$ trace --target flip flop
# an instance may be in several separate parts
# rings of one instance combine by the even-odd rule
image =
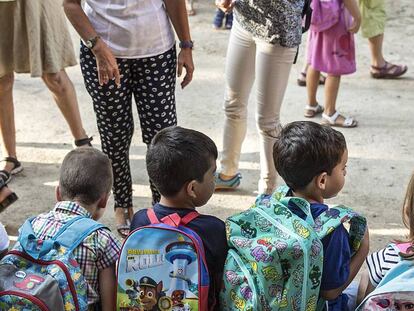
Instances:
[[[305,108],[304,117],[310,118],[314,117],[318,114],[323,113],[324,109],[324,107],[318,104],[316,106],[306,105]]]
[[[373,66],[371,64],[371,71],[370,73],[372,78],[379,79],[391,79],[396,78],[406,73],[408,68],[406,65],[398,65],[385,62],[385,65],[381,67]]]
[[[324,113],[322,113],[322,117],[324,120],[322,124],[331,126],[335,127],[350,128],[356,127],[359,123],[351,117],[345,117],[341,115],[338,111],[337,111],[331,116],[330,116]],[[341,123],[336,120],[341,116],[345,119]]]

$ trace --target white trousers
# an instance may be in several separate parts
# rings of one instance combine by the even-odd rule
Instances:
[[[256,94],[257,109],[256,114],[256,122],[260,137],[260,177],[258,189],[260,193],[270,194],[275,188],[277,175],[273,161],[273,146],[280,131],[280,110],[287,85],[290,71],[296,52],[296,48],[288,48],[275,44],[270,44],[253,37],[249,32],[245,30],[235,21],[232,28],[227,52],[225,73],[226,85],[224,108],[225,114],[225,122],[223,138],[223,148],[221,162],[221,173],[231,176],[237,174],[242,144],[246,134],[247,124],[247,108],[249,95],[255,79],[257,87]]]

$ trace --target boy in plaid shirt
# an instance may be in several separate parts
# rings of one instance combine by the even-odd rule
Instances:
[[[85,147],[73,150],[66,155],[61,166],[59,184],[56,189],[57,203],[52,211],[40,215],[33,219],[32,224],[33,230],[37,237],[44,240],[52,238],[64,224],[74,217],[81,215],[97,220],[103,215],[109,197],[113,179],[110,161],[106,155],[94,148]],[[87,291],[89,310],[114,310],[115,304],[116,286],[115,265],[120,248],[120,242],[106,227],[95,231],[86,238],[73,252],[76,259],[80,266],[87,283]]]

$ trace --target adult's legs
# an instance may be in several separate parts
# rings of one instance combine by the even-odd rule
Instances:
[[[259,193],[269,194],[273,192],[276,186],[276,180],[277,174],[273,160],[273,148],[277,136],[281,130],[280,119],[280,111],[288,81],[290,71],[296,52],[296,48],[286,48],[276,44],[276,45],[269,44],[262,41],[257,41],[256,66],[256,80],[257,90],[256,94],[257,106],[256,119],[260,140],[260,178],[258,187]]]
[[[73,136],[75,140],[82,139],[87,137],[86,133],[83,127],[78,105],[76,93],[74,87],[65,70],[61,70],[60,72],[56,73],[45,73],[41,76],[44,82],[51,92],[55,101],[67,122]]]
[[[223,146],[221,162],[221,170],[220,177],[223,179],[229,179],[237,174],[242,144],[246,134],[247,126],[247,107],[249,95],[254,81],[255,76],[254,72],[255,64],[256,45],[250,33],[246,31],[236,22],[234,22],[230,37],[226,60],[225,77],[226,81],[225,100],[224,104],[225,118],[223,137]]]
[[[128,220],[132,218],[133,214],[132,206],[132,184],[129,160],[129,149],[133,133],[134,127],[131,101],[132,97],[130,61],[125,59],[118,59],[118,67],[121,74],[121,88],[117,87],[114,81],[110,81],[107,85],[99,85],[95,58],[91,51],[82,45],[80,59],[81,68],[85,83],[87,89],[92,98],[102,145],[102,151],[110,158],[112,166],[114,180],[113,191],[115,206],[115,214],[118,230],[121,235],[127,234],[129,230],[128,225]]]
[[[0,78],[0,140],[2,152],[3,157],[12,157],[16,158],[16,143],[15,126],[14,117],[13,94],[14,75],[11,73]],[[0,170],[5,170],[9,172],[13,169],[14,165],[12,162],[2,161],[4,162],[0,162]]]
[[[139,116],[143,142],[148,146],[157,132],[164,128],[177,124],[175,97],[176,71],[176,51],[174,46],[173,48],[159,55],[135,60],[132,66],[132,70],[133,90]],[[154,204],[160,200],[160,195],[154,184],[150,181],[150,186],[152,194],[152,203]]]
[[[368,38],[371,55],[371,65],[377,67],[381,67],[385,66],[385,60],[383,56],[382,48],[383,44],[384,34],[379,34],[379,35],[369,38]]]

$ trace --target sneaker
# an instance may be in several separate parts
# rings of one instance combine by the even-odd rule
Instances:
[[[240,185],[240,181],[242,177],[240,173],[238,173],[230,179],[228,180],[224,180],[220,177],[220,173],[217,172],[215,175],[215,190],[231,189],[235,189],[236,188]]]

